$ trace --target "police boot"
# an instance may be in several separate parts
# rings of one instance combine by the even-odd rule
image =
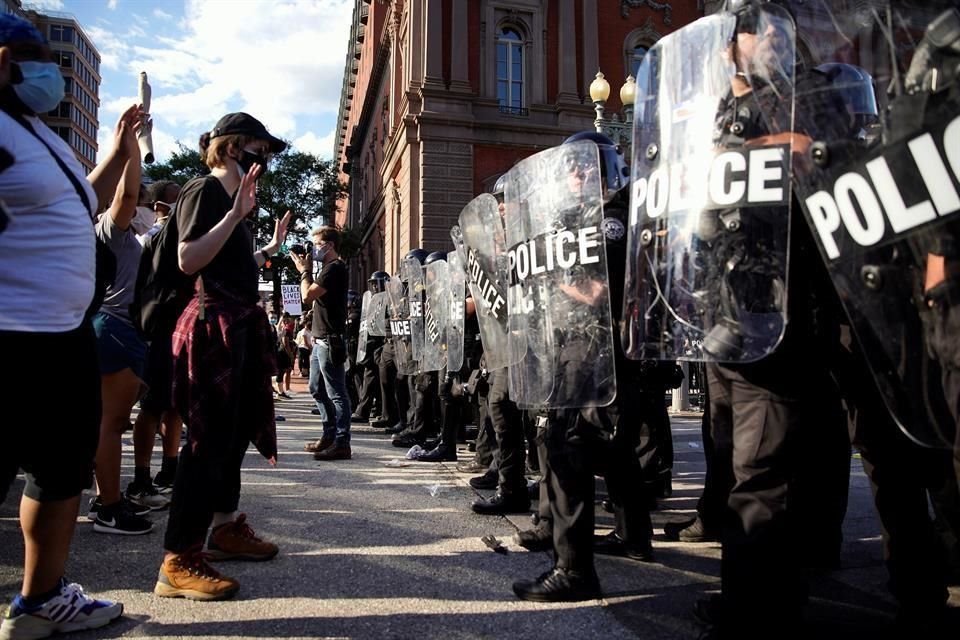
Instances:
[[[513,590],[517,597],[523,600],[539,602],[570,602],[597,599],[601,596],[600,585],[596,574],[593,570],[581,572],[556,566],[533,581],[518,581],[513,584]]]
[[[505,494],[498,491],[493,497],[488,500],[483,498],[478,498],[472,505],[472,510],[476,513],[483,515],[499,515],[519,513],[526,513],[530,507],[530,501],[525,491],[521,492]]]
[[[649,540],[644,544],[638,544],[625,541],[614,531],[604,536],[594,536],[594,552],[603,555],[609,555],[628,558],[634,560],[645,562],[653,562],[653,553],[652,546]]]
[[[440,443],[433,449],[415,458],[416,461],[427,462],[448,462],[457,460],[457,452],[455,447],[444,443]]]

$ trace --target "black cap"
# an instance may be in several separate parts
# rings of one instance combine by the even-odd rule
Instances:
[[[269,142],[270,152],[279,153],[286,149],[287,143],[282,140],[271,135],[260,121],[248,114],[241,112],[227,114],[222,117],[210,133],[211,139],[221,136],[230,135],[244,135]]]

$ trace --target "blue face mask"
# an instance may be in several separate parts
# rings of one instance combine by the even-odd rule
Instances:
[[[330,248],[326,247],[320,248],[314,247],[313,252],[313,261],[316,263],[322,263],[324,258],[328,253]]]
[[[24,105],[30,109],[36,114],[43,114],[55,108],[65,96],[65,83],[59,67],[55,62],[24,61],[15,63],[19,66],[24,80],[20,83],[13,85],[14,92]]]

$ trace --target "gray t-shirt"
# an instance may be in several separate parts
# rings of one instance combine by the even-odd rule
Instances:
[[[115,225],[109,213],[104,213],[96,224],[96,235],[113,251],[117,261],[117,273],[113,283],[108,285],[101,309],[105,313],[131,323],[129,307],[133,301],[135,285],[142,251],[142,247],[132,226],[125,230],[121,229]]]

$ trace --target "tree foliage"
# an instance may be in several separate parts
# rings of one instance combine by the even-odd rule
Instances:
[[[201,159],[199,151],[189,148],[177,141],[178,150],[174,151],[167,162],[150,164],[144,167],[144,175],[154,181],[163,180],[170,180],[182,185],[192,178],[208,174],[209,170]]]
[[[270,164],[269,169],[260,179],[257,194],[259,213],[254,219],[253,224],[258,246],[268,243],[273,234],[276,221],[289,210],[294,216],[288,232],[287,245],[307,241],[311,229],[322,224],[333,224],[338,200],[346,193],[345,185],[340,181],[336,165],[332,160],[326,160],[314,155],[289,148],[285,152],[276,156]],[[198,151],[190,149],[178,142],[178,148],[166,162],[149,165],[145,168],[145,175],[154,180],[172,180],[182,185],[192,178],[209,173],[209,169],[202,163]],[[283,281],[297,282],[296,271],[288,256],[280,255],[271,260],[274,270]],[[352,247],[353,255],[358,250]]]

